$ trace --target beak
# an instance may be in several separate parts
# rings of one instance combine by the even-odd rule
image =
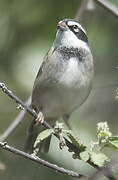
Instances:
[[[62,30],[67,30],[67,26],[65,22],[64,21],[60,21],[57,26],[59,28]]]

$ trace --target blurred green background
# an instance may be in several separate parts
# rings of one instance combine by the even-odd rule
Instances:
[[[31,93],[34,80],[44,55],[50,47],[55,37],[56,25],[59,20],[66,18],[73,18],[75,15],[82,1],[78,0],[30,0],[0,0],[0,81],[5,83],[10,89],[24,101],[28,98]],[[92,91],[87,101],[82,106],[82,107],[73,114],[70,119],[70,124],[74,132],[79,135],[84,142],[89,144],[90,140],[95,140],[96,136],[96,124],[101,121],[107,121],[113,133],[118,135],[118,103],[115,99],[115,91],[118,85],[118,71],[116,68],[118,65],[118,18],[114,17],[104,9],[95,3],[92,11],[85,11],[80,22],[86,30],[89,38],[89,42],[93,54],[95,67],[95,77]],[[6,168],[1,168],[0,173],[0,179],[3,180],[27,180],[52,179],[61,179],[65,180],[71,178],[54,172],[35,163],[16,156],[10,153],[0,150],[0,162],[4,163]],[[50,152],[46,155],[41,155],[41,157],[64,167],[72,169],[87,175],[92,173],[94,169],[78,160],[72,160],[72,154],[67,152],[67,150],[59,150],[57,141],[54,137],[51,144]],[[19,112],[15,103],[1,92],[0,93],[0,134],[4,131],[13,120]],[[25,141],[27,128],[31,121],[31,117],[28,114],[20,125],[7,140],[8,143],[23,150],[24,143]],[[106,149],[106,153],[114,160],[118,163],[118,154],[114,151],[111,152]],[[112,0],[112,2],[118,6],[118,0]]]

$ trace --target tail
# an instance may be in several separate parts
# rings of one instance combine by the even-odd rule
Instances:
[[[46,128],[41,125],[40,126],[36,126],[35,124],[35,120],[34,119],[30,125],[29,130],[28,128],[28,133],[24,149],[25,151],[26,152],[31,154],[33,152],[34,148],[34,144],[37,137],[39,133],[46,129]],[[39,150],[39,154],[41,152],[47,153],[49,150],[51,138],[51,136],[50,136],[44,140],[38,145]]]

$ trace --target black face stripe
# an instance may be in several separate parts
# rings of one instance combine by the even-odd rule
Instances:
[[[86,34],[78,27],[78,29],[79,29],[77,33],[74,29],[74,25],[72,26],[68,26],[71,31],[77,36],[77,38],[87,43],[88,43],[88,38]]]
[[[70,21],[77,23],[78,23],[78,22],[72,19],[65,19],[63,20],[69,28],[77,37],[79,39],[87,43],[88,43],[88,38],[85,32],[81,31],[83,30],[78,27],[79,31],[77,33],[74,29],[74,26],[77,26],[77,24],[74,25],[74,24],[70,26],[68,24],[69,20]]]

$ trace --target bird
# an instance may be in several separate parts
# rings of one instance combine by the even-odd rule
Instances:
[[[51,47],[45,56],[42,63],[40,67],[34,83],[32,94],[31,107],[38,113],[39,121],[43,122],[44,119],[51,124],[53,128],[56,121],[62,117],[66,125],[70,128],[68,121],[72,113],[84,103],[89,95],[92,88],[92,85],[94,73],[94,67],[93,58],[91,50],[89,46],[88,39],[86,32],[83,27],[79,23],[79,22],[73,19],[64,19],[58,22],[56,31],[55,38]],[[33,120],[29,128],[25,147],[26,151],[31,153],[33,150],[33,145],[39,132],[42,132],[45,128],[40,125],[36,127],[36,120]],[[39,152],[48,152],[49,148],[50,142],[51,137],[49,137],[40,143]]]

